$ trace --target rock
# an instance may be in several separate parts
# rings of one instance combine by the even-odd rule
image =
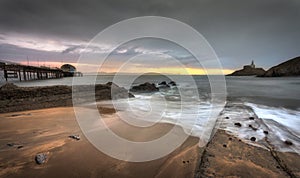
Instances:
[[[14,143],[8,143],[7,146],[12,147],[16,144]]]
[[[110,82],[106,84],[87,85],[69,86],[61,85],[57,86],[25,87],[18,87],[13,84],[8,83],[2,86],[0,90],[0,113],[5,113],[19,111],[38,109],[56,107],[72,106],[74,102],[77,103],[87,103],[94,102],[94,98],[97,101],[106,100],[135,97],[130,93],[124,87],[120,87]],[[91,97],[91,92],[95,92],[95,95]],[[81,97],[72,97],[73,93],[74,94]],[[13,114],[12,116],[19,116],[19,114],[17,115]],[[22,105],[19,104],[22,103]]]
[[[226,148],[228,146],[225,144],[223,144],[223,147]]]
[[[238,70],[234,72],[233,73],[228,75],[229,76],[260,76],[265,74],[265,70],[262,68],[243,68],[245,69]]]
[[[169,85],[173,86],[177,86],[177,85],[174,81],[170,81],[169,84]]]
[[[258,130],[258,129],[254,127],[250,124],[249,127],[253,129],[254,131]]]
[[[235,126],[241,127],[242,126],[241,123],[234,123]]]
[[[138,85],[139,86],[133,86],[130,90],[130,91],[135,92],[155,92],[160,90],[155,86],[155,84],[147,82],[146,83]]]
[[[250,140],[254,142],[256,141],[256,138],[255,137],[251,137]]]
[[[224,118],[226,119],[231,119],[228,117],[228,116]]]
[[[286,145],[293,145],[293,143],[291,141],[287,140],[285,142]]]
[[[6,83],[0,87],[0,90],[5,91],[10,90],[14,90],[18,88],[19,87],[12,83]]]
[[[264,134],[268,135],[269,132],[267,131],[263,131]]]
[[[167,85],[166,81],[162,81],[164,82],[159,83],[159,85]]]
[[[274,77],[291,76],[299,76],[300,74],[300,56],[295,58],[294,58],[282,63],[278,65],[273,67],[266,71],[264,75],[261,75],[261,77]]]
[[[76,140],[80,140],[80,136],[78,135],[71,135],[68,137]]]
[[[170,86],[164,81],[158,84],[159,86],[159,88],[170,88]]]
[[[21,145],[16,148],[19,149],[20,149],[24,147],[25,146]]]
[[[254,120],[256,118],[252,117],[249,117],[250,120]]]
[[[35,160],[37,164],[42,164],[46,162],[47,158],[47,154],[45,153],[40,153],[35,156]]]

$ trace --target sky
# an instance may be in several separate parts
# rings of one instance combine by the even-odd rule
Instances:
[[[102,44],[102,46],[90,46],[87,52],[85,48],[94,36],[109,26],[126,19],[143,16],[161,16],[176,19],[191,26],[204,36],[219,58],[225,73],[229,73],[254,60],[257,66],[266,69],[292,58],[300,55],[300,0],[189,0],[185,1],[179,0],[151,0],[147,1],[135,0],[6,0],[0,0],[0,60],[5,60],[32,65],[60,66],[64,63],[76,64],[79,57],[83,52],[95,53],[109,50],[109,44]],[[194,74],[203,74],[203,70],[187,52],[177,45],[164,40],[154,39],[140,39],[125,44],[113,53],[102,68],[102,72],[115,72],[125,61],[130,56],[134,58],[134,62],[126,66],[126,72],[152,71],[167,71],[171,73],[180,73],[181,66],[171,62],[170,55],[177,57],[187,70]],[[83,73],[95,70],[83,61],[80,65],[85,66]]]

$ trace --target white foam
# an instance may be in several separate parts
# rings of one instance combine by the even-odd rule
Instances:
[[[268,106],[259,105],[251,103],[245,103],[245,105],[250,106],[254,111],[257,116],[262,119],[271,119],[281,124],[286,127],[295,134],[299,137],[300,137],[300,111],[298,110],[291,110],[283,108],[268,107]]]

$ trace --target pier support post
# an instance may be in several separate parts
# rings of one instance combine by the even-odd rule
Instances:
[[[18,74],[20,75],[18,75],[20,82],[22,81],[21,76],[21,71],[19,69]]]
[[[6,82],[8,81],[7,78],[8,78],[7,74],[7,70],[4,69],[4,75]]]
[[[25,82],[26,80],[26,72],[27,71],[23,70],[23,76]]]

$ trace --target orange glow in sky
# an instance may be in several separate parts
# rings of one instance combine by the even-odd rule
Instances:
[[[134,66],[126,68],[126,69],[119,70],[118,68],[108,67],[103,66],[101,69],[101,72],[110,73],[136,73],[134,74],[143,73],[158,73],[165,74],[186,75],[226,75],[231,73],[235,71],[234,70],[228,69],[209,69],[205,70],[201,68],[181,67],[162,67],[158,68],[154,67],[153,68],[139,67],[138,68]],[[80,72],[87,73],[96,73],[98,70],[98,66],[88,64],[70,63],[68,63],[75,66]],[[30,61],[29,65],[34,66],[44,66],[53,68],[57,67],[58,68],[64,64],[60,62],[40,61]],[[27,61],[24,61],[20,63],[27,66]]]

